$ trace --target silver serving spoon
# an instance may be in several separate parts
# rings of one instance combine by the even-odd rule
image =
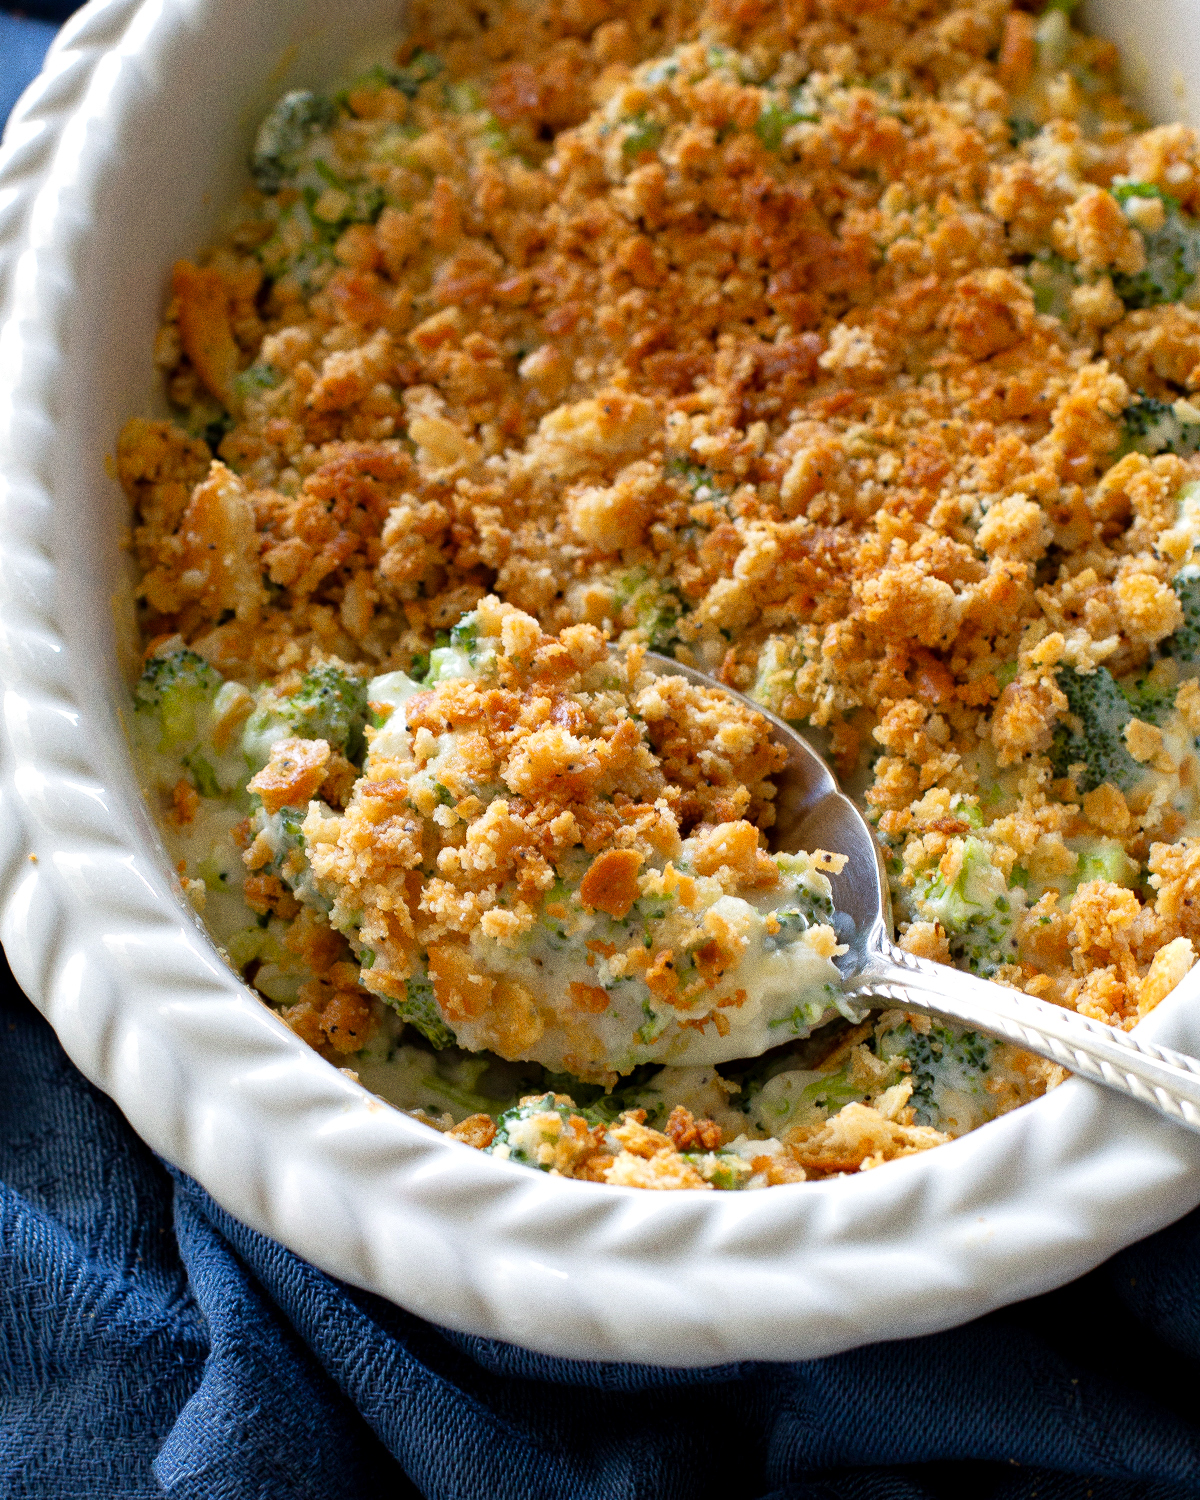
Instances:
[[[893,942],[889,889],[879,846],[861,811],[842,793],[828,765],[800,733],[747,698],[701,672],[655,653],[646,653],[647,668],[661,675],[680,675],[699,685],[725,692],[768,720],[788,754],[788,764],[777,774],[776,821],[768,836],[773,849],[790,852],[820,848],[849,856],[840,876],[831,876],[835,908],[854,922],[849,951],[839,962],[849,997],[863,1002],[864,1011],[887,1006],[927,1015],[1006,1041],[1149,1105],[1163,1115],[1200,1132],[1200,1060],[1003,986],[905,952]]]

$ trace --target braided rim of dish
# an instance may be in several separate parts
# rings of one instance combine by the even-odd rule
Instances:
[[[89,236],[106,233],[83,208],[102,161],[112,168],[118,140],[81,128],[121,95],[172,77],[165,43],[175,23],[220,36],[233,0],[95,0],[68,23],[10,121],[0,163],[0,495],[0,682],[4,689],[0,813],[0,932],[15,972],[84,1074],[107,1091],[150,1146],[200,1181],[224,1208],[326,1270],[445,1326],[563,1356],[686,1365],[820,1356],[859,1344],[934,1331],[1065,1282],[1200,1202],[1200,1139],[1107,1092],[1076,1081],[944,1147],[851,1178],[747,1193],[641,1191],[569,1181],[495,1160],[445,1138],[384,1105],[306,1047],[228,970],[176,891],[144,810],[134,813],[106,594],[79,581],[56,497],[56,420],[70,398],[65,338]],[[1147,1037],[1200,1051],[1200,1022],[1187,1016],[1200,987],[1199,967],[1144,1025]],[[261,0],[257,24],[281,34],[319,15],[319,4]],[[80,689],[99,660],[112,685],[106,697]]]

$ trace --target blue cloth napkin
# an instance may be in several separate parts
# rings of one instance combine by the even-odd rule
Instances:
[[[441,1500],[894,1500],[1174,1500],[1200,1495],[1200,1214],[1161,1233],[1071,1287],[944,1334],[796,1364],[750,1364],[695,1371],[566,1362],[435,1328],[374,1297],[342,1285],[224,1214],[196,1184],[162,1166],[131,1132],[116,1108],[71,1066],[48,1027],[11,983],[0,1002],[0,1494],[13,1500],[171,1495],[179,1500],[358,1500],[419,1495]]]
[[[1200,1495],[1200,1214],[1194,1214],[1068,1288],[948,1333],[794,1365],[753,1364],[684,1372],[642,1366],[571,1363],[439,1329],[329,1277],[227,1216],[193,1181],[164,1167],[135,1137],[116,1108],[70,1065],[49,1028],[0,969],[0,1495],[7,1500],[129,1500],[166,1494],[179,1500],[702,1500],[1174,1500]],[[0,14],[0,119],[39,64],[54,27],[73,7],[50,2],[26,7],[48,21]]]
[[[54,8],[53,19],[35,18],[29,14],[13,15],[0,10],[0,125],[6,119],[22,90],[39,69],[46,51],[56,31],[56,22],[66,18],[75,7],[67,5]]]

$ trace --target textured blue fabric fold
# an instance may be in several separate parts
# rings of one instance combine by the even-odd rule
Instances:
[[[50,1031],[12,987],[0,1016],[0,1494],[7,1496],[158,1495],[150,1463],[203,1370],[209,1341],[175,1246],[169,1181],[108,1101],[91,1089],[68,1062]]]
[[[193,1286],[202,1289],[201,1304],[210,1353],[201,1381],[183,1407],[153,1466],[163,1491],[179,1500],[208,1500],[212,1497],[289,1495],[299,1500],[387,1492],[401,1498],[414,1493],[351,1405],[343,1401],[312,1355],[268,1300],[201,1208],[185,1193],[175,1204],[175,1229],[180,1255]],[[310,1433],[315,1420],[321,1432],[317,1442]]]
[[[228,1216],[191,1180],[162,1166],[130,1131],[117,1110],[70,1065],[48,1027],[12,985],[0,1002],[0,1492],[17,1500],[168,1495],[181,1500],[346,1500],[417,1495],[436,1500],[953,1500],[1177,1500],[1200,1495],[1200,1434],[1194,1401],[1200,1367],[1200,1214],[1193,1215],[1064,1290],[939,1335],[797,1364],[749,1364],[696,1371],[564,1361],[434,1327],[372,1296],[341,1284]]]
[[[6,120],[19,95],[41,66],[42,60],[56,30],[55,20],[65,19],[74,6],[57,7],[50,19],[38,19],[25,15],[13,15],[0,10],[0,125]]]

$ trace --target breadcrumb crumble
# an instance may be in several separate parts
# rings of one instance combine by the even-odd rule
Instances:
[[[210,249],[177,265],[155,352],[176,416],[125,425],[117,467],[132,504],[147,664],[134,717],[146,778],[187,891],[239,970],[307,1041],[472,1146],[565,1174],[644,1187],[760,1187],[864,1169],[935,1145],[1052,1086],[1056,1069],[900,1014],[834,1027],[732,1069],[698,1048],[671,1061],[653,1049],[664,1035],[723,1036],[760,990],[730,982],[746,933],[719,922],[721,898],[776,888],[785,874],[765,852],[774,753],[760,724],[676,678],[638,675],[646,647],[708,671],[772,712],[821,732],[880,834],[904,947],[1128,1029],[1190,971],[1200,927],[1200,230],[1200,140],[1182,124],[1145,129],[1120,95],[1114,47],[1002,0],[844,3],[626,0],[619,6],[415,4],[394,54],[335,94],[289,93],[259,130],[251,190]],[[499,960],[586,919],[596,944],[549,1011]],[[644,1036],[610,1068],[614,985],[626,979],[645,996]],[[463,620],[496,646],[494,682],[434,666],[466,652]],[[839,935],[811,909],[803,929],[814,963],[829,963]],[[630,924],[652,905],[676,914],[638,947]]]

